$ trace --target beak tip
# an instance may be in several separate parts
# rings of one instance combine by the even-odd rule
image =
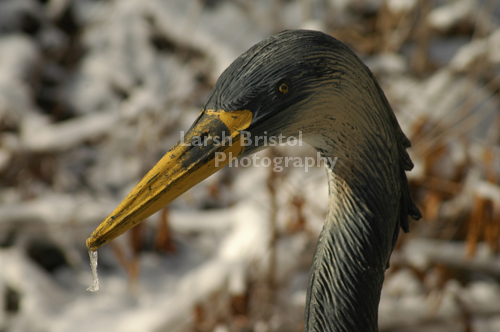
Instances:
[[[94,236],[90,236],[86,241],[86,245],[89,251],[95,251],[100,247],[100,243],[98,243],[96,238]]]

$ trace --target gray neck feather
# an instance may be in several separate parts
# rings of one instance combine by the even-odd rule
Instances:
[[[393,238],[385,235],[382,230],[391,224],[396,232],[399,227],[396,216],[389,220],[382,219],[380,215],[370,210],[370,206],[364,197],[356,194],[356,189],[351,188],[328,168],[328,174],[330,186],[329,212],[318,242],[310,273],[306,307],[304,331],[315,331],[319,332],[336,331],[364,331],[368,332],[377,331],[377,325],[378,305],[385,271],[392,248]]]
[[[381,100],[359,99],[353,93],[353,98],[342,100],[343,109],[317,110],[323,117],[318,123],[311,123],[311,132],[316,133],[308,141],[326,157],[339,157],[333,168],[327,166],[329,183],[329,212],[318,242],[311,269],[308,288],[304,332],[355,331],[372,332],[377,330],[378,305],[386,268],[399,231],[402,205],[402,193],[407,184],[398,146],[398,138],[390,119],[390,108],[386,109]],[[331,98],[335,91],[326,96],[315,95],[316,99]],[[368,103],[372,106],[371,110],[366,107]],[[344,96],[350,96],[344,89]]]
[[[406,151],[410,143],[402,131],[390,106],[372,74],[353,53],[346,48],[341,48],[321,55],[323,69],[332,74],[322,76],[322,80],[311,80],[308,97],[287,110],[287,116],[280,119],[280,127],[286,135],[295,135],[301,130],[304,139],[326,157],[338,158],[334,166],[328,167],[329,189],[329,212],[318,242],[310,274],[307,297],[304,328],[305,332],[355,331],[370,332],[377,331],[378,306],[385,272],[401,226],[408,232],[408,214],[417,219],[421,216],[411,197],[405,172],[414,167]]]

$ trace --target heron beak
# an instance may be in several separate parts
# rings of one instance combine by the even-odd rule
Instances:
[[[245,148],[241,132],[250,126],[252,119],[252,113],[248,110],[226,112],[222,110],[204,110],[187,133],[184,138],[168,151],[160,161],[153,167],[120,204],[98,227],[86,241],[88,249],[94,251],[125,232],[164,207],[192,187],[230,163],[231,159],[239,156],[243,153]]]

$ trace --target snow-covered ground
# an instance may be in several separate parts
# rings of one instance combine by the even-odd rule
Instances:
[[[92,281],[84,240],[194,121],[218,76],[239,54],[271,34],[285,29],[312,28],[327,32],[349,44],[375,73],[413,145],[410,152],[416,168],[407,175],[425,219],[411,224],[412,233],[402,236],[388,270],[380,307],[380,331],[500,331],[500,259],[498,255],[500,228],[500,162],[499,145],[500,5],[496,1],[457,0],[429,2],[398,0],[296,0],[285,1],[203,0],[131,0],[109,1],[85,0],[1,0],[0,9],[0,332],[139,331],[301,331],[309,266],[326,211],[328,190],[324,168],[289,167],[275,173],[270,167],[228,167],[191,189],[167,208],[148,219],[143,227],[123,236],[99,250],[100,291],[93,293],[85,291]],[[284,146],[258,153],[260,157],[316,157],[313,148]]]

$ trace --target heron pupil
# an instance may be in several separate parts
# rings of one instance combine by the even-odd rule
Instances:
[[[279,88],[279,91],[284,94],[287,94],[289,90],[288,85],[284,83],[282,83]]]

